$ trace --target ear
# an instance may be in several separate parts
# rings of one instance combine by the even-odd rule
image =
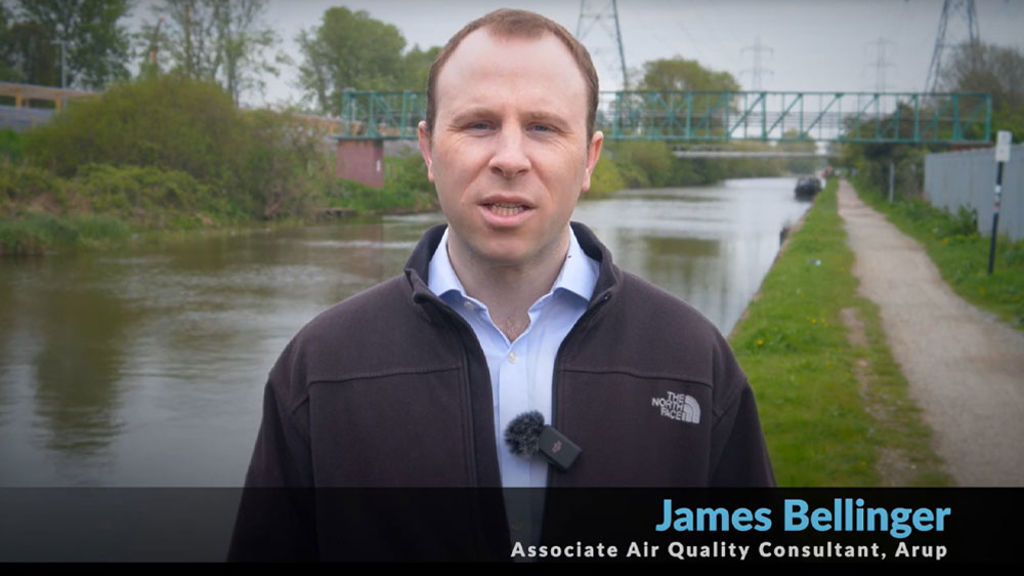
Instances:
[[[581,193],[587,192],[591,185],[591,178],[594,170],[599,159],[603,143],[603,133],[600,131],[595,131],[588,146],[588,152],[585,167],[585,174]]]
[[[431,146],[431,137],[425,121],[419,122],[417,131],[418,137],[418,146],[428,171],[428,180],[434,183],[434,176],[432,163]]]

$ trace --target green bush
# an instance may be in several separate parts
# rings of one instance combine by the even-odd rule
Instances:
[[[203,195],[215,196],[230,205],[231,212],[250,218],[275,218],[280,216],[303,215],[312,207],[316,180],[329,171],[320,136],[309,131],[292,116],[265,110],[246,112],[237,109],[230,96],[215,84],[195,81],[172,75],[148,77],[135,82],[116,86],[99,97],[74,103],[49,123],[27,134],[23,154],[32,165],[46,169],[64,178],[75,178],[84,166],[137,167],[153,168],[164,173],[186,174],[203,187]],[[122,193],[100,194],[98,210],[112,209],[122,215],[131,201],[170,202],[170,209],[192,210],[198,207],[184,204],[196,184],[161,180],[160,198],[132,188],[147,183],[143,173],[124,172],[119,175],[136,183],[106,181],[108,188]],[[84,180],[92,182],[98,169],[92,167]],[[149,213],[154,205],[134,206]],[[115,172],[104,172],[103,178],[113,179]]]
[[[68,200],[66,192],[66,182],[56,177],[48,171],[30,166],[19,166],[7,163],[0,163],[0,215],[18,211],[47,195],[60,210],[66,209]]]
[[[91,164],[154,166],[188,173],[199,181],[212,182],[221,179],[226,171],[237,164],[237,151],[245,136],[239,116],[232,99],[216,85],[167,75],[115,86],[99,97],[72,103],[47,124],[29,132],[26,137],[25,154],[33,164],[48,168],[64,178],[74,176],[80,166]]]
[[[293,216],[309,216],[315,208],[315,198],[324,179],[335,177],[319,137],[306,131],[302,123],[288,113],[279,113],[268,110],[253,110],[241,114],[242,131],[245,136],[237,151],[237,168],[225,186],[230,190],[233,203],[247,213],[266,219]]]
[[[419,211],[437,208],[436,192],[433,184],[429,181],[425,164],[420,154],[409,154],[409,155],[389,157],[385,159],[385,179],[383,200],[385,204],[378,210]]]
[[[643,168],[631,162],[619,160],[613,156],[610,159],[616,166],[622,180],[625,188],[648,188],[652,187],[651,178]]]
[[[24,145],[22,136],[13,130],[9,129],[0,130],[0,160],[6,160],[12,163],[17,163],[21,161],[22,155],[22,150]]]
[[[673,164],[676,160],[672,154],[667,144],[659,141],[626,141],[617,143],[610,149],[610,154],[618,166],[621,174],[628,187],[660,187],[673,184],[671,176],[673,171]]]
[[[30,211],[17,217],[0,219],[0,256],[11,255],[38,255],[55,248],[72,247],[84,245],[108,245],[122,242],[130,236],[131,230],[127,224],[113,217],[104,215],[80,214],[68,217],[57,216],[49,213]]]
[[[960,206],[955,215],[950,215],[949,222],[949,226],[947,230],[947,235],[952,236],[974,236],[978,234],[978,220],[977,211],[974,207]]]
[[[611,159],[604,155],[602,155],[594,169],[591,178],[591,186],[585,197],[594,198],[601,198],[606,197],[626,187],[624,180],[616,164]]]
[[[747,158],[731,159],[710,159],[676,158],[671,145],[660,141],[623,141],[606,143],[603,157],[613,165],[622,183],[621,188],[650,188],[692,186],[713,183],[729,178],[778,176],[782,171],[780,162],[771,160]],[[731,148],[737,151],[754,150],[759,147],[749,143],[736,143]]]
[[[890,161],[895,169],[894,178],[894,199],[901,200],[919,199],[923,197],[924,183],[924,159],[930,150],[923,146],[915,146],[896,144],[848,144],[843,147],[840,163],[854,168],[857,180],[875,190],[884,197],[889,198]]]
[[[384,166],[385,174],[385,188],[391,189],[397,192],[402,190],[425,193],[434,195],[434,187],[428,178],[426,166],[420,154],[410,154],[401,156],[390,156],[385,158]]]
[[[72,183],[77,194],[88,201],[92,210],[97,213],[115,216],[137,226],[151,228],[196,228],[204,224],[204,220],[212,222],[232,219],[231,205],[222,198],[217,198],[210,187],[199,182],[186,173],[174,170],[163,170],[152,166],[144,167],[131,166],[119,168],[106,165],[88,165],[79,170],[79,175]]]
[[[977,210],[964,206],[960,206],[955,214],[943,209],[932,206],[928,201],[918,198],[914,198],[896,203],[891,209],[911,223],[928,225],[936,238],[951,241],[958,238],[970,238],[978,235]]]

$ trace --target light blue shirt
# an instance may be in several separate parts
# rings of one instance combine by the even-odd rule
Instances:
[[[505,444],[504,432],[510,421],[524,412],[536,410],[543,414],[546,423],[551,423],[552,381],[555,359],[562,341],[586,310],[599,276],[599,264],[584,253],[572,231],[566,260],[550,291],[534,303],[528,311],[531,324],[514,342],[510,342],[490,318],[487,308],[483,303],[467,295],[451,264],[447,250],[448,234],[447,229],[429,265],[428,287],[463,317],[472,328],[486,357],[491,379],[496,440],[503,487],[546,487],[547,464],[540,455],[530,460],[512,454]]]

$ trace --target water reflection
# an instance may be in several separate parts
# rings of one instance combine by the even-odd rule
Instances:
[[[32,311],[39,322],[40,347],[34,358],[36,388],[35,409],[39,418],[38,425],[47,431],[46,447],[57,451],[91,453],[105,445],[121,429],[117,419],[120,374],[125,333],[131,322],[131,316],[116,297],[95,290],[85,289],[46,298],[47,304]]]
[[[399,272],[423,230],[442,221],[440,214],[422,214],[327,226],[224,235],[136,248],[124,254],[59,255],[35,260],[0,260],[0,485],[232,486],[241,483],[259,422],[263,383],[272,363],[296,330],[326,307]],[[754,292],[777,251],[779,228],[807,208],[792,199],[792,180],[736,181],[714,188],[626,192],[610,200],[581,203],[573,217],[591,226],[608,246],[619,265],[688,300],[727,333]]]
[[[794,199],[792,179],[753,179],[726,182],[723,186],[679,189],[632,190],[605,201],[582,204],[576,211],[575,218],[591,225],[611,250],[620,266],[649,280],[689,302],[705,315],[725,334],[730,331],[757,290],[778,249],[780,228],[798,219],[807,207]]]
[[[12,305],[15,301],[15,283],[10,279],[0,281],[0,428],[2,428],[9,419],[10,407],[13,403],[12,394],[12,384],[14,380],[14,363],[13,350],[15,346],[14,339],[18,331],[14,325],[16,318]],[[5,274],[3,270],[0,275]]]

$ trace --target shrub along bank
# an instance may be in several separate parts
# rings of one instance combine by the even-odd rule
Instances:
[[[838,211],[836,197],[837,181],[832,179],[806,215],[801,228],[792,235],[730,339],[756,395],[778,483],[783,486],[875,486],[884,485],[935,486],[948,485],[950,481],[929,444],[930,432],[908,394],[907,384],[890,353],[875,304],[857,295],[857,282],[851,271],[853,258]]]
[[[22,135],[9,131],[0,132],[0,254],[34,254],[57,248],[116,245],[141,232],[184,231],[278,221],[312,221],[331,207],[346,212],[408,211],[432,208],[435,198],[419,157],[387,159],[385,188],[376,191],[333,176],[333,149],[293,115],[265,110],[241,111],[218,86],[165,74],[114,87],[100,97],[75,103],[47,124]]]
[[[592,177],[592,186],[588,195],[593,198],[605,197],[625,188],[651,188],[692,186],[710,184],[729,178],[772,177],[794,174],[813,173],[817,168],[814,160],[802,159],[788,160],[748,158],[716,159],[683,159],[675,157],[672,145],[665,141],[607,141],[598,164]],[[762,150],[766,144],[754,142],[740,142],[727,145],[731,150],[737,152]]]

